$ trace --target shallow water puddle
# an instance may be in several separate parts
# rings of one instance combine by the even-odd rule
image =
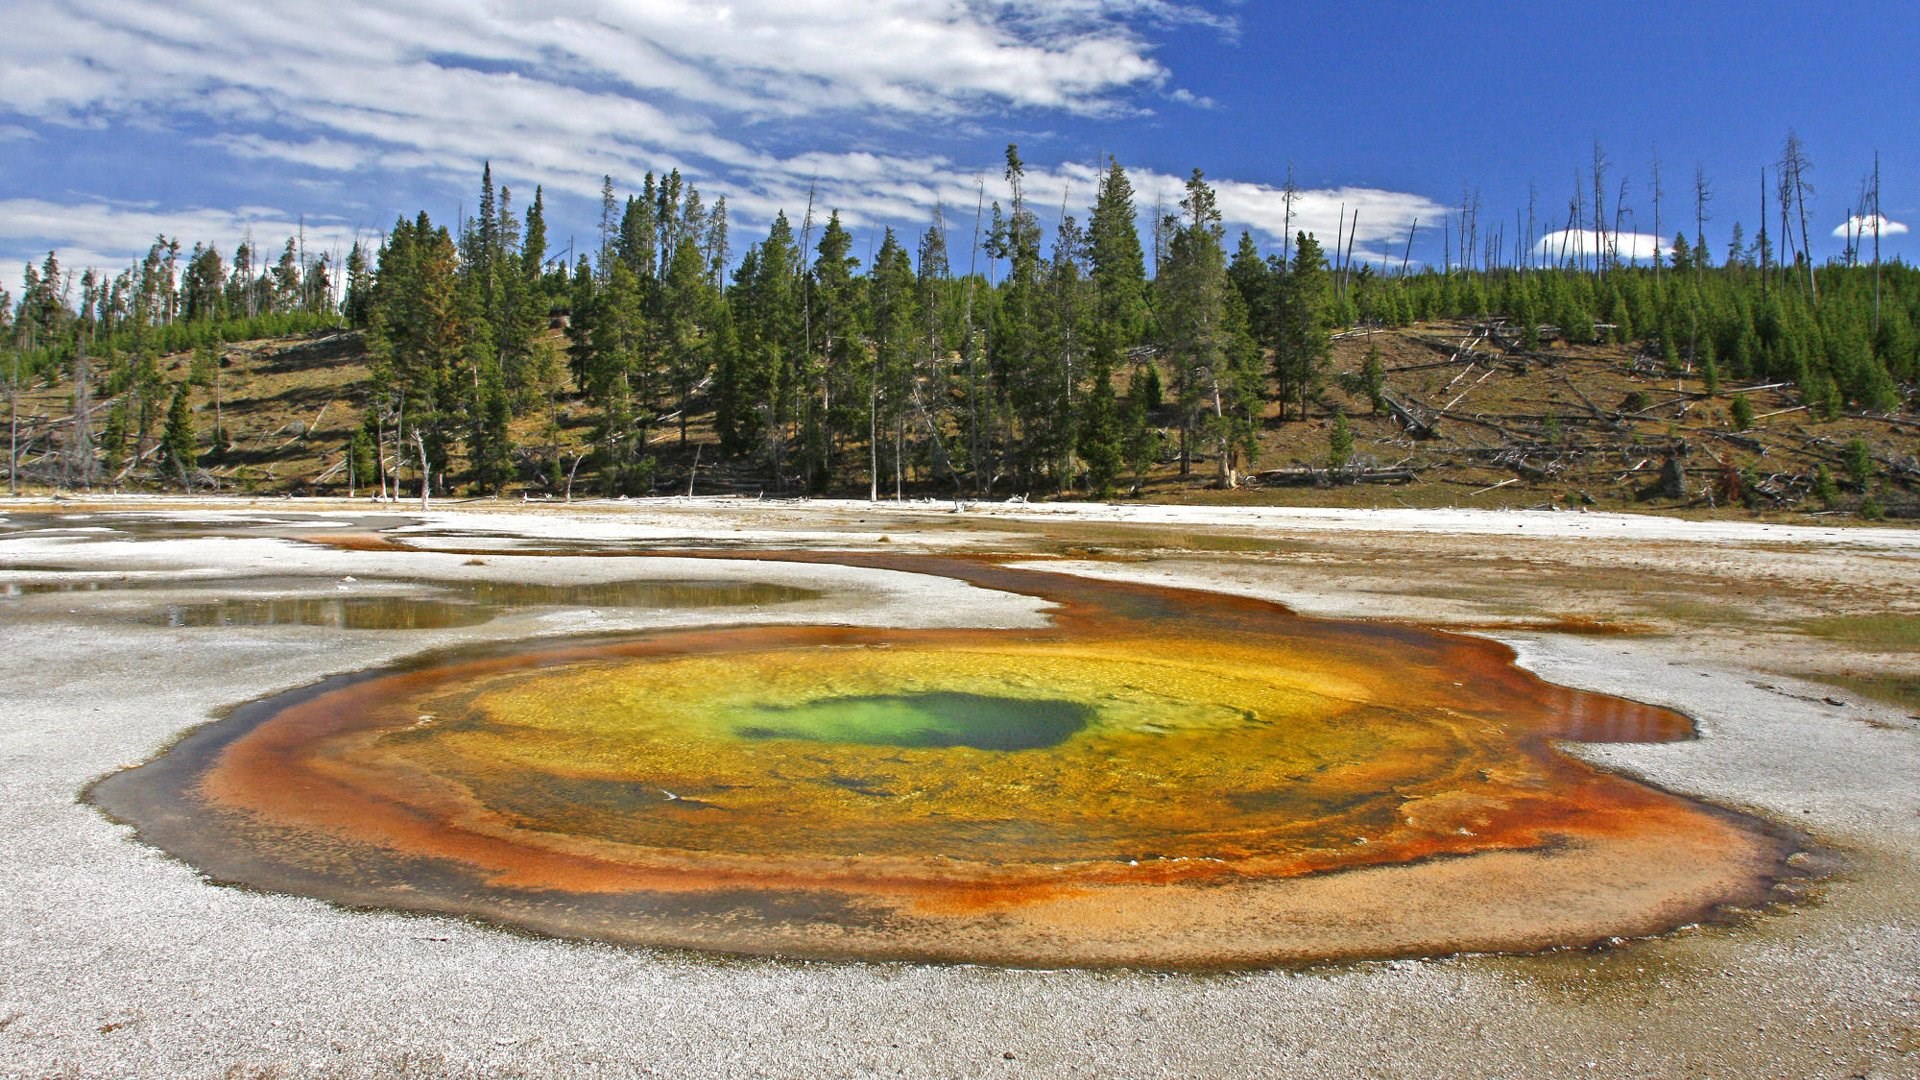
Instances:
[[[1557,753],[1552,740],[1665,740],[1690,737],[1689,722],[1667,710],[1551,686],[1514,667],[1504,646],[1405,626],[1311,621],[1255,600],[1054,575],[950,558],[810,556],[951,577],[1054,601],[1052,629],[901,631],[831,626],[695,629],[594,644],[524,646],[347,678],[240,709],[146,766],[102,780],[89,797],[149,840],[224,880],[362,904],[473,914],[551,933],[638,943],[802,956],[939,959],[1012,964],[1226,967],[1477,949],[1532,949],[1663,930],[1763,896],[1792,846],[1752,823],[1595,770]]]
[[[540,608],[656,610],[774,606],[821,598],[822,591],[770,582],[725,580],[631,580],[564,585],[470,580],[375,577],[337,581],[314,577],[237,578],[194,580],[155,576],[136,578],[58,578],[46,581],[0,582],[0,605],[8,600],[76,592],[165,591],[191,597],[164,603],[139,617],[143,622],[172,627],[312,626],[356,630],[423,630],[480,625],[510,611]],[[14,566],[13,571],[58,572],[62,568]],[[323,587],[339,593],[312,593]]]
[[[607,608],[648,610],[768,606],[819,598],[819,591],[772,583],[713,580],[671,581],[646,580],[567,585],[546,585],[481,581],[409,581],[408,585],[428,585],[444,596],[258,597],[241,596],[166,605],[152,620],[173,627],[301,625],[348,629],[436,629],[483,624],[510,610],[533,608]],[[368,579],[372,584],[396,579]]]

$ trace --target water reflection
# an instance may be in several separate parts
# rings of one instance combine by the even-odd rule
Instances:
[[[497,611],[475,604],[409,597],[326,597],[240,598],[165,605],[152,621],[169,627],[304,626],[360,630],[372,629],[387,630],[439,629],[476,625],[493,619]]]
[[[401,630],[438,629],[478,625],[511,611],[546,608],[658,610],[776,606],[821,598],[821,591],[778,583],[721,579],[615,581],[554,585],[519,582],[383,577],[330,581],[286,576],[197,582],[156,576],[136,578],[57,578],[53,580],[0,582],[0,601],[67,593],[159,591],[220,594],[168,602],[140,618],[150,624],[183,628],[220,627],[309,626],[355,630]],[[297,595],[320,586],[354,595]],[[58,573],[61,567],[9,567],[19,572]]]

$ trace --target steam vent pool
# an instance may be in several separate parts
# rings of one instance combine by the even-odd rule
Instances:
[[[464,914],[544,933],[644,945],[798,957],[1215,969],[1463,951],[1524,951],[1660,932],[1765,898],[1794,847],[1759,823],[1599,771],[1557,751],[1554,741],[1657,741],[1692,737],[1687,719],[1659,708],[1549,685],[1516,667],[1503,645],[1406,626],[1310,620],[1257,600],[1064,576],[957,558],[847,558],[833,560],[950,577],[1053,601],[1052,626],[1041,630],[886,630],[835,626],[707,627],[589,643],[541,643],[349,676],[237,709],[149,763],[98,782],[91,801],[217,880],[366,906]]]

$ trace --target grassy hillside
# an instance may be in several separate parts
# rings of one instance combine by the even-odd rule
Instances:
[[[1350,333],[1335,340],[1333,368],[1306,421],[1269,417],[1260,437],[1261,452],[1233,491],[1218,488],[1214,464],[1198,460],[1184,477],[1170,453],[1137,482],[1128,477],[1126,497],[1170,501],[1322,505],[1561,507],[1919,517],[1920,421],[1895,416],[1814,419],[1789,386],[1720,386],[1714,394],[1697,374],[1671,372],[1658,358],[1613,345],[1520,348],[1496,326],[1429,322],[1403,329]],[[347,441],[363,421],[368,375],[365,342],[357,331],[324,332],[221,346],[217,381],[191,389],[193,424],[204,449],[219,419],[232,444],[204,458],[195,482],[203,490],[252,493],[345,494]],[[588,437],[586,411],[565,396],[515,413],[516,479],[507,496],[556,497]],[[654,429],[648,450],[657,460],[657,493],[699,492],[778,493],[767,478],[737,469],[717,469],[711,417],[697,400],[684,447],[676,423]],[[24,391],[19,403],[23,472],[50,479],[72,439],[74,406],[71,382]],[[178,352],[159,363],[167,386],[144,441],[129,432],[120,469],[94,483],[94,489],[153,490],[180,487],[178,470],[163,469],[155,447],[164,422],[164,399],[190,372],[190,354]],[[1358,375],[1370,350],[1378,355],[1388,409],[1376,412]],[[1336,414],[1347,417],[1353,450],[1345,468],[1329,467]],[[909,478],[909,494],[944,497],[949,489],[926,476]],[[114,401],[96,398],[89,413],[97,440]],[[1858,457],[1864,445],[1869,468],[1862,484]],[[1738,399],[1753,419],[1741,429]],[[595,494],[584,480],[574,494]]]

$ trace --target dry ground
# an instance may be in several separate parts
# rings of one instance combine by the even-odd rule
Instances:
[[[1527,508],[1549,504],[1777,520],[1856,514],[1868,489],[1892,517],[1919,517],[1920,421],[1906,416],[1813,419],[1787,386],[1747,389],[1757,421],[1749,431],[1734,430],[1730,403],[1744,382],[1728,377],[1712,396],[1698,372],[1675,371],[1627,346],[1549,344],[1531,353],[1511,351],[1470,323],[1441,322],[1338,337],[1325,387],[1315,396],[1307,419],[1269,407],[1249,483],[1231,492],[1214,488],[1215,468],[1204,456],[1186,476],[1170,455],[1141,478],[1122,480],[1129,500],[1247,505]],[[365,413],[368,371],[362,334],[326,331],[300,337],[230,344],[221,349],[220,412],[236,446],[204,467],[223,493],[345,494],[344,447]],[[647,451],[658,459],[660,492],[682,492],[699,455],[698,491],[777,491],[770,479],[743,468],[717,469],[710,403],[696,398],[684,447],[673,424],[652,431]],[[590,439],[590,409],[563,396],[517,410],[513,434],[522,447],[521,480],[508,488],[544,493],[556,457],[564,470]],[[1325,468],[1334,413],[1351,419],[1357,467],[1413,469],[1411,484],[1311,483],[1259,473]],[[72,411],[71,387],[65,385],[26,392],[20,404],[30,465],[61,443]],[[1359,372],[1370,349],[1379,352],[1389,393],[1433,424],[1430,432],[1416,432],[1343,387],[1342,376]],[[1856,437],[1868,444],[1877,473],[1864,489],[1850,484],[1842,467],[1844,446]],[[172,485],[178,479],[146,466],[95,486],[137,491]],[[204,441],[214,428],[214,389],[193,393],[197,430]],[[1679,496],[1659,491],[1659,469],[1676,452],[1686,473]],[[1813,471],[1824,465],[1842,487],[1831,506],[1812,493]],[[162,374],[170,383],[187,378],[189,355],[162,357]],[[916,491],[942,497],[945,483],[921,475]],[[1165,408],[1154,419],[1172,435],[1176,418]],[[106,401],[96,396],[95,432],[104,427]],[[550,345],[565,348],[557,330]]]

